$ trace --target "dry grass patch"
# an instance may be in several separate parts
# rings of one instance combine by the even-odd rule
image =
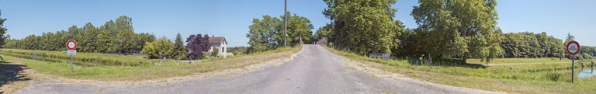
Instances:
[[[3,93],[6,94],[13,94],[15,91],[26,87],[29,86],[29,82],[27,81],[11,81],[13,82],[9,82],[9,83],[4,85],[0,88]]]

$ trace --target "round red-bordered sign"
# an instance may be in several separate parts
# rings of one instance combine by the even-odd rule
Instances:
[[[575,55],[579,53],[580,51],[580,46],[578,42],[576,41],[570,41],[566,46],[566,51],[571,55]],[[571,46],[572,48],[569,47]]]
[[[77,46],[77,45],[76,41],[71,39],[72,40],[68,40],[66,43],[66,46],[68,50],[75,50]]]

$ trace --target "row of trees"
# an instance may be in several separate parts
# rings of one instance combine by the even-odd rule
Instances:
[[[397,10],[397,9],[390,7],[397,2],[394,0],[353,0],[349,1],[341,0],[323,0],[329,6],[322,13],[328,18],[332,20],[332,22],[318,29],[314,37],[318,38],[327,37],[329,41],[331,41],[336,48],[343,49],[359,53],[359,54],[374,53],[391,53],[397,49],[398,36],[400,36],[403,27],[401,21],[393,19]]]
[[[191,59],[199,59],[206,58],[207,54],[206,52],[210,49],[211,45],[207,42],[209,42],[209,37],[206,33],[203,37],[202,34],[193,35],[195,34],[189,36],[186,40],[186,45],[185,47],[182,40],[182,36],[178,33],[176,39],[174,43],[165,37],[160,37],[157,41],[153,42],[148,42],[144,47],[141,52],[141,53],[145,53],[149,55],[149,58],[159,58],[159,56],[165,57],[168,58]]]
[[[553,36],[549,36],[545,33],[547,32],[537,33],[535,34],[531,32],[521,32],[517,33],[508,33],[504,34],[505,38],[501,44],[502,49],[503,48],[504,52],[503,57],[511,58],[528,57],[560,57],[564,55],[565,53],[565,49],[564,47],[565,45],[561,39],[554,38]]]
[[[6,20],[7,19],[1,18],[0,19],[0,45],[4,45],[6,40],[10,38],[7,38],[11,36],[7,35],[5,37],[5,34],[7,30],[3,24]],[[1,17],[1,12],[0,15]]]
[[[496,1],[492,0],[470,0],[464,1],[432,0],[422,0],[418,2],[421,5],[415,6],[411,14],[414,18],[419,27],[415,29],[404,29],[402,23],[398,20],[393,20],[396,9],[391,7],[397,0],[354,0],[350,1],[338,0],[324,0],[328,6],[323,12],[326,17],[332,20],[332,23],[320,28],[315,36],[317,38],[328,37],[329,41],[333,42],[334,47],[356,52],[360,54],[373,53],[401,53],[401,55],[417,56],[423,54],[429,54],[433,57],[448,58],[457,57],[465,59],[470,57],[475,58],[481,58],[484,60],[489,60],[498,56],[502,51],[500,45],[504,37],[503,36],[500,29],[496,27],[497,13],[495,9]]]
[[[412,29],[401,29],[404,27],[400,21],[393,19],[396,9],[391,7],[397,0],[353,0],[349,1],[339,0],[323,0],[329,6],[322,13],[333,22],[319,28],[314,36],[317,40],[323,38],[328,38],[329,42],[332,42],[334,47],[359,53],[359,54],[374,53],[395,53],[401,56],[418,56],[425,54],[435,58],[462,58],[464,62],[469,58],[477,58],[487,61],[500,57],[556,57],[564,55],[564,50],[562,41],[551,36],[547,36],[545,32],[537,34],[528,32],[503,34],[500,28],[496,26],[498,18],[498,14],[494,7],[498,4],[495,0],[420,0],[419,5],[414,7],[411,13],[419,27]]]
[[[6,20],[7,19],[0,18],[0,45],[4,45],[6,40],[10,38],[7,38],[11,36],[10,35],[6,35],[5,37],[5,34],[7,30],[3,24]],[[1,17],[1,12],[0,15]]]
[[[75,24],[67,30],[68,31],[63,30],[55,32],[47,32],[40,35],[36,35],[32,34],[22,39],[8,39],[6,45],[2,46],[5,48],[15,49],[38,50],[62,51],[65,47],[65,42],[70,39],[76,40],[78,44],[77,51],[80,52],[89,52],[100,53],[113,52],[125,54],[131,54],[142,50],[145,43],[155,41],[155,36],[151,34],[147,33],[135,33],[132,24],[132,18],[125,16],[120,16],[115,21],[111,20],[106,22],[103,26],[97,27],[90,23],[86,23],[85,26],[79,28]]]
[[[251,46],[246,50],[249,52],[258,52],[275,49],[284,46],[284,20],[274,17],[268,15],[264,15],[262,19],[254,18],[252,22],[253,24],[249,26],[249,32],[246,36],[249,40],[248,44]],[[288,15],[287,37],[287,44],[293,46],[292,44],[299,43],[301,37],[303,41],[310,42],[312,38],[312,32],[313,26],[310,21],[310,20],[305,17],[299,16],[295,14],[291,16],[289,11],[285,14]],[[279,18],[283,18],[283,14],[282,16]]]
[[[580,53],[576,55],[576,59],[594,59],[593,57],[596,53],[596,47],[590,46],[581,46]],[[570,58],[569,56],[568,58]]]
[[[201,34],[189,36],[186,41],[187,45],[185,46],[181,35],[178,34],[174,43],[165,37],[161,37],[157,41],[154,35],[147,33],[135,33],[132,24],[132,18],[125,16],[121,16],[114,21],[112,20],[106,22],[103,26],[97,27],[90,23],[86,23],[83,27],[80,28],[74,25],[67,30],[68,31],[63,30],[55,32],[47,32],[38,36],[33,34],[21,39],[11,39],[9,34],[7,36],[7,40],[3,48],[33,50],[39,50],[60,51],[65,49],[65,42],[70,39],[76,40],[78,44],[77,49],[78,52],[98,53],[106,53],[110,52],[122,54],[130,54],[137,52],[148,54],[149,58],[158,58],[160,55],[164,57],[171,58],[180,57],[181,59],[194,58],[204,58],[204,52],[208,50],[210,46],[208,43],[209,37],[206,33],[205,36],[201,36]],[[5,19],[0,19],[0,33],[4,33],[6,29],[2,25]],[[191,48],[191,52],[189,54],[187,48]]]

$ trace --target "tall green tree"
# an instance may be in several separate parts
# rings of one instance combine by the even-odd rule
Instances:
[[[253,24],[249,26],[249,31],[246,36],[249,40],[248,44],[251,46],[247,49],[249,53],[250,52],[258,52],[275,49],[283,46],[284,44],[285,37],[283,29],[283,20],[278,18],[267,15],[262,15],[263,19],[253,18]],[[312,41],[312,31],[313,27],[309,19],[305,17],[299,16],[296,14],[288,17],[288,28],[286,33],[288,34],[287,43],[291,45],[295,44],[300,42],[300,38],[302,38],[302,41]],[[287,15],[290,15],[290,12],[287,12]]]
[[[85,32],[84,39],[82,41],[85,47],[84,47],[85,52],[98,52],[97,49],[97,47],[100,45],[94,44],[98,42],[97,35],[100,33],[94,25],[89,22],[90,23],[85,24],[85,27],[84,25],[83,29]]]
[[[288,18],[288,28],[286,34],[287,32],[288,36],[287,43],[292,43],[289,45],[292,45],[300,42],[300,37],[302,40],[303,41],[311,41],[312,33],[313,26],[308,18],[300,16],[299,16],[296,14],[291,15],[291,13],[287,11],[286,15],[290,15]],[[277,44],[283,44],[283,32],[281,28],[284,25],[280,23],[284,21],[282,20],[277,20],[277,18],[274,18],[278,23],[276,27],[279,27],[273,30],[277,35],[276,34],[277,38],[275,39],[279,40]],[[283,15],[279,17],[281,18],[284,16]]]
[[[0,47],[4,47],[2,46],[6,44],[7,35],[6,37],[5,34],[7,30],[6,27],[2,24],[8,19],[2,18],[1,17],[1,9],[0,12]]]
[[[134,32],[129,30],[124,30],[126,31],[122,31],[118,33],[117,42],[118,40],[119,48],[118,46],[119,52],[120,52],[124,54],[131,54],[132,52],[132,50],[134,46],[134,40],[133,38],[135,37],[135,33]]]
[[[446,58],[455,57],[462,57],[465,63],[465,59],[471,57],[476,58],[480,58],[485,61],[489,61],[499,56],[503,52],[500,45],[503,39],[502,30],[497,26],[498,15],[495,7],[497,4],[496,0],[419,0],[419,5],[414,7],[411,15],[413,16],[419,27],[417,28],[426,34],[423,42],[424,46],[421,47],[434,57],[442,57]]]
[[[99,52],[104,52],[108,51],[109,48],[113,46],[111,39],[112,40],[111,38],[110,40],[110,35],[111,35],[109,31],[110,30],[101,30],[99,34],[97,36],[97,40],[95,44],[98,45],[97,50]]]
[[[262,36],[263,36],[261,31],[259,30],[261,27],[260,23],[261,23],[259,19],[255,18],[254,18],[252,22],[253,24],[249,26],[249,33],[246,34],[246,37],[249,38],[249,42],[247,43],[251,46],[247,49],[249,53],[255,52],[259,52],[267,50],[267,48],[265,44],[265,40],[263,40]]]
[[[333,23],[327,23],[325,26],[321,27],[319,27],[316,31],[315,35],[314,36],[315,39],[313,40],[317,40],[317,41],[321,39],[322,38],[326,37],[327,38],[331,38],[331,35],[333,35],[333,25],[334,27]]]
[[[397,9],[390,7],[397,2],[394,0],[326,0],[323,1],[329,6],[322,12],[325,16],[333,21],[334,25],[334,37],[330,40],[341,49],[348,49],[357,52],[361,54],[365,54],[370,52],[375,53],[391,53],[391,49],[397,47],[397,40],[393,36],[399,36],[399,32],[394,32],[398,29],[403,27],[395,25],[396,21],[392,20]]]
[[[180,57],[181,58],[185,58],[187,57],[186,54],[188,52],[186,48],[183,43],[184,43],[184,42],[180,33],[178,33],[176,37],[174,47],[175,45],[174,52],[179,53]]]

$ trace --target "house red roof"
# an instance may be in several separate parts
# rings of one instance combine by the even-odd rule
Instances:
[[[209,37],[209,43],[212,44],[218,44],[222,42],[223,40],[227,45],[227,40],[226,42],[224,37]]]

